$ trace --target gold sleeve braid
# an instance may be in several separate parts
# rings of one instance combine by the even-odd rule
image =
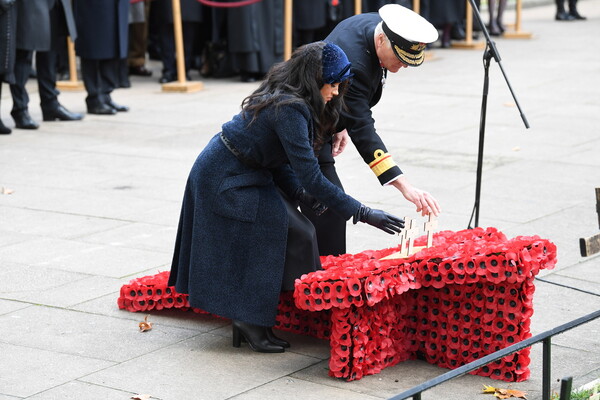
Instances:
[[[397,164],[393,160],[391,154],[387,153],[380,149],[379,149],[374,152],[374,160],[368,164],[375,175],[379,176]]]

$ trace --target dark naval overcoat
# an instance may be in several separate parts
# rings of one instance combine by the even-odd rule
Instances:
[[[347,111],[342,113],[342,126],[346,128],[353,143],[366,163],[370,165],[382,185],[395,179],[402,173],[399,167],[390,163],[391,157],[377,165],[375,153],[383,159],[387,153],[387,149],[376,131],[372,114],[371,108],[378,103],[382,95],[383,83],[386,73],[381,67],[375,50],[374,39],[375,28],[381,19],[378,13],[366,13],[351,17],[339,23],[327,37],[325,41],[338,45],[346,54],[352,65],[353,78],[352,83],[344,97],[347,107]]]
[[[273,106],[260,112],[252,125],[240,113],[222,127],[222,133],[243,156],[259,164],[252,167],[246,159],[244,164],[225,146],[220,136],[216,135],[198,157],[190,173],[185,190],[169,282],[178,292],[189,294],[190,305],[221,316],[263,326],[273,326],[281,287],[286,251],[288,220],[285,206],[277,187],[287,188],[288,193],[300,185],[346,220],[358,211],[360,203],[329,182],[321,173],[312,146],[312,120],[308,107],[303,104]]]

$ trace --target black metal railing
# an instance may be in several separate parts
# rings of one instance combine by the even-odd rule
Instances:
[[[477,360],[457,368],[423,383],[395,396],[387,400],[401,400],[411,398],[414,400],[421,400],[421,393],[425,391],[450,380],[466,374],[490,363],[536,343],[543,342],[543,357],[542,396],[543,400],[550,400],[551,396],[551,337],[565,332],[600,317],[600,309],[594,312],[549,330],[485,356]]]

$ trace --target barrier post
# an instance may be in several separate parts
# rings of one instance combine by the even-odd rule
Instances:
[[[75,53],[74,44],[70,37],[67,37],[67,45],[69,65],[69,72],[70,76],[68,81],[57,81],[56,84],[57,89],[61,90],[72,91],[80,91],[84,90],[84,86],[83,82],[77,79],[77,74],[76,57]]]
[[[532,38],[532,33],[523,31],[521,29],[521,18],[522,0],[516,0],[516,16],[514,28],[514,31],[508,30],[504,32],[502,36],[505,38],[509,38],[528,39]]]
[[[284,62],[290,59],[292,51],[292,32],[293,10],[293,0],[285,0],[284,7]]]
[[[362,1],[360,0],[355,0],[355,15],[361,14],[362,12]]]
[[[183,48],[183,42],[181,18],[180,0],[172,0],[172,5],[174,29],[178,81],[166,83],[162,85],[162,92],[195,92],[203,89],[203,82],[190,82],[186,81],[185,66],[185,56]]]

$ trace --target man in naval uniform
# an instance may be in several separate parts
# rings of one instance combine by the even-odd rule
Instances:
[[[389,4],[380,8],[378,13],[367,13],[354,16],[340,22],[325,40],[341,47],[347,55],[352,65],[353,80],[345,96],[346,110],[342,112],[341,118],[340,133],[335,135],[333,141],[324,145],[319,156],[319,161],[323,174],[337,186],[342,187],[341,182],[336,172],[333,157],[340,154],[348,141],[348,135],[364,160],[378,179],[381,184],[393,186],[401,192],[405,199],[415,204],[416,210],[424,216],[431,213],[437,216],[441,210],[437,200],[429,193],[411,185],[394,160],[376,131],[371,110],[380,100],[386,77],[388,72],[394,73],[405,67],[417,67],[423,63],[426,44],[436,41],[439,33],[429,22],[409,9],[396,4]],[[302,206],[302,212],[314,223],[317,233],[320,255],[337,255],[346,253],[345,230],[345,221],[330,210],[318,217],[309,208]]]

